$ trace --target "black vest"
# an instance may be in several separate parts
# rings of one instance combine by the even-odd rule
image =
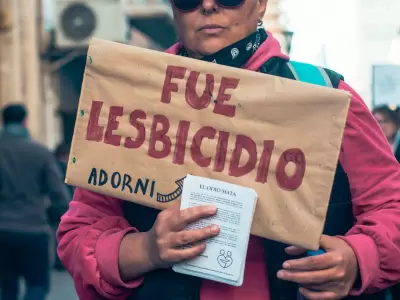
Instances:
[[[170,269],[158,270],[147,274],[142,285],[134,290],[132,296],[128,299],[137,300],[199,300],[201,279],[176,273]],[[338,163],[331,194],[324,231],[324,234],[333,236],[338,235],[344,235],[354,225],[350,188],[348,178],[341,165]],[[294,257],[289,257],[284,250],[288,245],[273,241],[264,239],[264,250],[266,258],[271,300],[296,300],[298,293],[298,284],[280,280],[276,277],[276,273],[280,270],[284,261]],[[124,202],[124,215],[131,225],[142,231],[147,231],[151,229],[155,221],[159,211],[154,209],[142,206],[129,202]],[[294,79],[293,75],[287,65],[285,60],[278,58],[274,58],[261,67],[260,71],[263,73],[287,78]],[[354,299],[361,300],[385,300],[384,292],[372,295],[363,295],[356,297],[347,297],[348,300]],[[338,87],[340,80],[344,80],[342,76],[330,70],[326,70],[332,82],[334,87]]]

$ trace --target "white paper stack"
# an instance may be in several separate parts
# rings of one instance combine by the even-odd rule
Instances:
[[[191,260],[180,263],[173,266],[173,270],[176,272],[224,283],[235,286],[241,286],[243,282],[244,272],[251,226],[256,205],[257,199],[257,193],[253,189],[211,179],[189,175],[185,179],[182,195],[181,204],[181,209],[202,205],[214,205],[218,208],[216,216],[202,220],[189,226],[187,230],[200,228],[214,224],[220,226],[220,234],[216,237],[206,241],[207,245],[206,250],[199,256]]]

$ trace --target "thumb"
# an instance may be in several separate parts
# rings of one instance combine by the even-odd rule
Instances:
[[[338,238],[326,235],[322,235],[320,239],[320,247],[326,250],[330,250],[335,248],[336,240]]]

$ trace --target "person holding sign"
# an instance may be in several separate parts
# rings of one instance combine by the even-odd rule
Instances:
[[[305,250],[252,236],[249,241],[244,282],[239,288],[172,272],[171,265],[196,257],[204,251],[206,245],[203,241],[219,234],[220,228],[212,226],[200,229],[184,230],[186,226],[216,213],[215,207],[202,206],[189,208],[181,211],[177,205],[161,212],[81,189],[77,189],[69,210],[61,221],[58,234],[60,258],[74,278],[77,291],[81,299],[162,299],[166,300],[189,299],[213,300],[218,299],[255,300],[296,299],[300,294],[309,300],[356,299],[385,299],[385,289],[400,281],[400,169],[379,126],[358,94],[345,83],[342,76],[332,71],[311,66],[303,68],[281,53],[280,46],[272,34],[260,28],[268,0],[171,0],[180,41],[166,52],[172,54],[301,81],[311,72],[317,72],[331,87],[350,92],[352,97],[330,201],[324,233],[320,241],[321,255],[308,257]],[[217,101],[214,110],[227,115],[232,114],[232,108]],[[175,88],[171,81],[166,83],[165,94],[161,101],[168,102],[170,93]],[[182,69],[170,70],[169,79],[183,79]],[[236,82],[226,82],[227,87],[234,87]],[[101,132],[93,130],[93,140]],[[222,103],[229,100],[225,93]],[[191,248],[183,246],[193,244]]]

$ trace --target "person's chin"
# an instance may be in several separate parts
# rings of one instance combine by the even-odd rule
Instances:
[[[204,56],[212,55],[213,54],[228,46],[229,45],[219,38],[207,38],[209,39],[202,40],[197,43],[197,48],[199,53],[200,53]]]

